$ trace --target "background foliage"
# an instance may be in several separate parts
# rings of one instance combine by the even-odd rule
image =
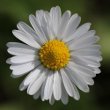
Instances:
[[[110,13],[110,1],[108,0],[0,0],[0,110],[110,110],[110,85],[109,87],[110,81],[110,69],[109,71],[110,65]],[[52,6],[56,6],[57,5],[61,6],[63,12],[68,9],[72,11],[72,13],[78,13],[82,18],[82,22],[80,23],[89,22],[87,21],[92,22],[92,29],[95,29],[100,37],[101,38],[100,43],[102,47],[102,53],[103,59],[101,68],[102,72],[102,73],[95,78],[95,85],[91,87],[90,86],[91,90],[90,93],[86,94],[81,92],[81,97],[80,101],[74,101],[71,97],[68,105],[64,106],[61,102],[57,102],[52,106],[49,105],[48,102],[41,102],[41,100],[40,99],[35,101],[32,97],[27,95],[26,92],[20,92],[18,89],[20,83],[23,79],[23,77],[18,79],[13,79],[10,77],[11,71],[9,70],[9,66],[5,62],[8,57],[10,57],[6,50],[7,50],[6,43],[10,41],[17,41],[19,40],[15,39],[11,32],[12,30],[16,28],[16,24],[20,21],[24,21],[28,23],[29,23],[28,19],[28,15],[32,13],[34,14],[36,10],[40,9],[49,10]]]

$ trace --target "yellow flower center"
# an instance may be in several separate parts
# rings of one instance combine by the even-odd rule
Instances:
[[[61,68],[66,66],[67,65],[70,58],[70,55],[69,50],[66,44],[64,42],[54,39],[56,40],[51,40],[47,42],[40,48],[39,53],[40,60],[44,66],[52,70],[59,70]]]

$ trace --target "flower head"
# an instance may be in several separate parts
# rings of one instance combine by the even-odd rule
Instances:
[[[28,74],[26,78],[23,81],[20,86],[20,91],[27,89],[27,94],[32,95],[36,99],[41,96],[42,101],[49,100],[49,104],[53,104],[55,100],[61,100],[64,104],[68,104],[68,96],[72,97],[78,101],[80,97],[78,90],[78,88],[84,92],[89,92],[89,87],[87,86],[95,84],[92,78],[96,76],[96,74],[100,73],[100,62],[102,59],[100,51],[100,46],[96,44],[99,39],[99,37],[95,35],[95,30],[90,30],[90,23],[86,23],[80,26],[81,17],[77,14],[71,15],[71,12],[69,11],[64,12],[62,16],[61,11],[59,6],[51,8],[50,12],[45,11],[41,10],[36,11],[36,16],[32,15],[29,16],[29,20],[32,26],[32,27],[28,26],[25,22],[19,22],[17,25],[18,30],[12,30],[15,37],[24,43],[11,42],[7,43],[8,48],[8,52],[14,56],[8,59],[7,58],[7,63],[11,64],[10,68],[12,71],[12,77],[20,77],[26,74]]]

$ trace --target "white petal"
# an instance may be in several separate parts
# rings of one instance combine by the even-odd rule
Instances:
[[[54,76],[52,72],[50,72],[47,77],[46,83],[44,91],[44,97],[46,100],[49,99],[52,93],[52,92],[53,88],[52,90],[53,86],[53,77],[54,79],[53,75]]]
[[[68,95],[65,89],[63,83],[62,86],[62,93],[61,100],[63,104],[67,104],[68,102]]]
[[[40,40],[41,42],[42,40],[42,44],[46,42],[47,40],[45,34],[42,29],[34,15],[30,15],[29,18],[31,24],[36,32],[36,33],[38,36]]]
[[[38,23],[41,27],[43,32],[44,33],[47,40],[50,40],[51,37],[53,40],[53,35],[52,28],[53,30],[52,25],[50,26],[51,23],[50,18],[49,12],[41,10],[40,10],[36,12],[36,18]]]
[[[27,92],[29,95],[33,95],[39,90],[46,78],[46,74],[48,74],[46,72],[48,71],[43,71],[37,80],[35,82],[34,81],[32,85],[30,85],[30,88],[29,86]]]
[[[24,85],[28,85],[33,82],[36,80],[34,79],[37,79],[40,75],[42,73],[40,73],[43,69],[43,67],[41,65],[39,66],[34,70],[30,72],[28,76],[24,79]]]
[[[75,41],[70,44],[69,45],[70,50],[73,50],[75,48],[79,49],[77,48],[83,48],[88,46],[92,46],[91,45],[96,43],[99,39],[99,37],[97,36],[93,36],[91,37],[86,37],[82,39],[79,39],[79,40],[75,42]]]
[[[48,76],[45,78],[45,80],[42,85],[41,90],[41,100],[44,101],[45,101],[45,89],[46,83]],[[50,70],[47,70],[47,76],[50,72]]]
[[[94,80],[93,82],[92,77],[95,77],[96,76],[92,70],[91,70],[86,67],[84,67],[80,65],[75,64],[75,63],[70,61],[68,65],[68,67],[75,71],[79,77],[82,77],[80,78],[84,80],[83,81],[87,83],[89,85],[93,85],[94,84]]]
[[[68,65],[70,68],[75,68],[73,69],[81,74],[81,75],[89,77],[95,77],[96,76],[93,71],[93,70],[85,66],[80,65],[70,61]]]
[[[45,88],[46,82],[47,76],[43,83],[41,89],[41,100],[44,101],[45,101],[44,94],[45,91],[44,90]]]
[[[60,70],[63,82],[65,88],[69,96],[73,97],[77,100],[79,100],[80,96],[79,98],[79,94],[75,86],[74,87],[74,83],[73,85],[72,83],[68,76],[67,77],[68,72],[67,75],[63,69]]]
[[[94,85],[94,80],[92,78],[83,76],[82,77],[87,84],[90,85]]]
[[[80,18],[77,14],[74,14],[70,19],[66,27],[65,31],[63,35],[63,41],[67,42],[68,41],[69,41],[70,36],[74,33],[81,20],[81,16]]]
[[[63,14],[60,25],[58,29],[58,33],[57,37],[60,39],[62,39],[62,36],[65,30],[65,28],[70,18],[71,14],[71,12],[69,11],[67,11]]]
[[[52,95],[49,100],[49,102],[52,106],[54,104],[55,100],[53,95]]]
[[[94,73],[96,74],[100,74],[101,72],[102,71],[98,68],[94,68]]]
[[[71,58],[71,61],[75,62],[75,63],[83,66],[96,67],[100,67],[100,63],[98,61],[94,61],[84,58],[83,59],[79,56],[73,56],[75,57]]]
[[[68,41],[73,39],[77,39],[87,32],[90,28],[91,24],[92,23],[86,23],[82,25],[73,33],[73,34]]]
[[[23,75],[30,71],[40,64],[40,62],[38,61],[34,62],[31,62],[23,64],[18,65],[14,65],[10,66],[10,70],[11,68],[13,70],[12,74],[15,75]]]
[[[41,89],[39,89],[37,93],[36,92],[33,97],[36,101],[40,96],[41,92]]]
[[[38,22],[38,23],[41,27],[42,23],[42,19],[44,15],[44,11],[43,10],[39,10],[37,11],[36,12],[36,18]]]
[[[68,75],[76,86],[81,90],[85,92],[89,92],[89,88],[87,84],[88,83],[85,83],[83,79],[75,72],[77,71],[75,71],[71,68],[68,66],[68,68],[66,68],[66,69],[68,73]]]
[[[63,69],[60,70],[61,74],[63,83],[65,88],[67,92],[70,96],[73,96],[72,85],[71,81],[70,80],[67,75]]]
[[[84,24],[78,28],[74,34],[75,37],[79,37],[84,34],[90,29],[91,23],[86,23]]]
[[[54,97],[56,100],[60,100],[62,92],[61,89],[61,78],[57,70],[54,74],[53,88],[53,93]]]
[[[23,42],[35,48],[39,49],[40,47],[40,45],[33,39],[32,38],[32,37],[27,34],[26,34],[22,31],[17,30],[13,30],[12,32],[16,38],[17,38]]]
[[[95,57],[100,56],[101,52],[99,50],[95,50],[94,48],[94,50],[90,49],[82,49],[80,50],[73,51],[72,50],[71,55],[76,56],[97,56]]]
[[[91,60],[92,59],[83,58],[83,61],[88,65],[86,66],[95,67],[100,67],[101,65],[99,61]]]
[[[21,91],[22,91],[26,89],[27,87],[28,86],[24,85],[24,81],[20,84],[19,89]]]
[[[48,33],[47,34],[46,36],[48,37],[48,40],[52,40],[55,39],[55,35],[56,36],[54,32],[52,26],[51,28],[51,24],[47,23],[49,24],[45,27],[46,30],[44,31]]]
[[[22,76],[22,73],[21,75],[17,75],[11,74],[11,77],[14,78],[18,78]]]
[[[7,45],[9,47],[7,51],[11,54],[14,55],[24,55],[31,54],[29,55],[33,54],[32,55],[36,54],[38,50],[27,45],[21,43],[13,42],[8,42]]]
[[[95,30],[91,30],[89,31],[88,31],[82,35],[78,37],[70,36],[69,40],[67,42],[69,45],[73,43],[74,42],[75,43],[83,40],[84,39],[89,38],[95,36],[96,32]]]
[[[61,10],[59,6],[58,6],[51,8],[50,13],[50,21],[55,34],[56,35],[58,31],[59,23],[60,25],[61,15]]]
[[[89,45],[85,47],[80,47],[79,49],[75,49],[78,50],[84,49],[91,50],[100,50],[101,46],[100,48],[100,45],[95,44],[93,45]]]
[[[34,55],[24,55],[22,56],[15,56],[8,59],[7,60],[6,62],[10,64],[14,64],[12,63],[16,64],[25,63],[33,61],[37,59],[38,59],[38,57]]]
[[[30,36],[33,38],[31,39],[33,39],[39,43],[42,44],[42,43],[37,35],[33,29],[25,23],[23,22],[19,22],[17,25],[18,29],[24,32]]]
[[[81,56],[82,58],[95,61],[99,62],[102,61],[102,56]]]

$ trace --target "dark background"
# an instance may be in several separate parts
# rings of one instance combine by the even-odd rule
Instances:
[[[0,0],[0,110],[110,110],[110,1],[108,0]],[[28,15],[32,13],[34,14],[36,10],[41,9],[48,10],[52,7],[58,5],[62,8],[63,13],[67,9],[72,11],[72,13],[78,13],[82,18],[81,24],[87,22],[92,22],[92,29],[94,29],[97,31],[97,35],[99,35],[101,39],[99,43],[102,47],[102,51],[103,61],[100,63],[102,64],[101,69],[101,74],[97,76],[94,80],[95,80],[95,85],[89,88],[91,89],[90,93],[86,93],[80,92],[82,98],[78,101],[74,101],[74,99],[70,98],[69,97],[69,102],[66,106],[61,103],[62,102],[57,102],[52,106],[47,103],[49,102],[43,102],[39,99],[40,100],[35,100],[30,96],[26,94],[26,90],[25,92],[20,92],[18,89],[20,83],[24,78],[24,77],[16,79],[12,79],[10,76],[11,72],[9,69],[9,65],[5,63],[7,58],[11,56],[7,53],[7,50],[6,43],[12,41],[17,41],[19,40],[15,39],[11,32],[12,32],[12,30],[16,28],[16,24],[20,21],[24,21],[28,23],[29,23],[28,19]]]

